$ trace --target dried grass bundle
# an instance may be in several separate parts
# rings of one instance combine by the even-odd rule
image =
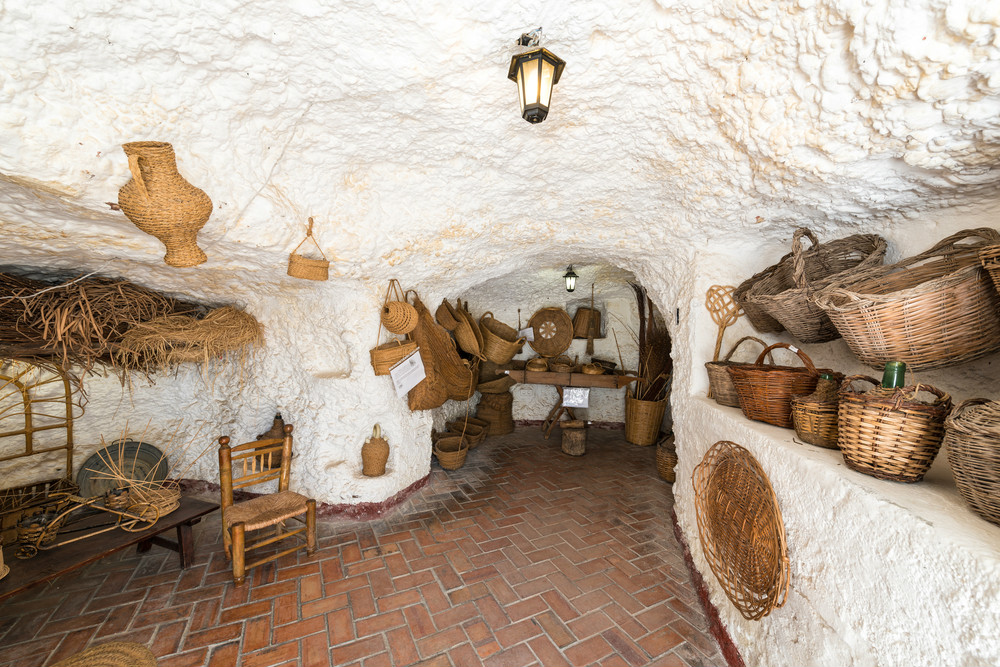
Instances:
[[[147,371],[187,362],[207,363],[214,359],[223,357],[230,353],[236,353],[241,367],[245,364],[250,348],[263,337],[263,327],[254,317],[232,306],[225,306],[213,310],[201,319],[187,315],[168,315],[144,322],[136,323],[122,338],[115,360],[124,368]]]

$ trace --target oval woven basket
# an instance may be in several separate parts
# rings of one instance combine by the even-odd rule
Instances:
[[[838,449],[837,441],[838,437],[839,380],[835,378],[827,380],[821,378],[814,393],[806,396],[794,396],[791,400],[791,412],[793,423],[797,436],[806,443],[829,449]]]
[[[458,323],[452,332],[458,345],[464,352],[481,359],[485,359],[482,353],[483,344],[482,333],[471,315],[459,299],[457,308],[451,308],[450,313]]]
[[[1000,401],[978,398],[961,402],[945,420],[945,435],[943,440],[958,489],[964,500],[975,513],[993,524],[1000,525]]]
[[[397,363],[417,349],[417,345],[415,341],[409,340],[401,340],[397,339],[380,345],[370,350],[371,363],[374,370],[375,375],[388,375],[391,368]]]
[[[605,370],[602,366],[593,363],[584,364],[581,368],[581,373],[589,375],[600,375],[604,374]]]
[[[753,327],[760,333],[781,333],[785,328],[776,320],[760,305],[748,300],[748,295],[751,289],[760,281],[767,279],[777,271],[777,263],[752,276],[736,287],[732,293],[732,298],[742,309]],[[790,257],[789,253],[780,259],[779,263]]]
[[[727,369],[740,363],[729,361],[743,342],[750,340],[760,343],[762,349],[767,347],[767,343],[760,339],[753,336],[744,336],[737,341],[721,361],[706,362],[705,367],[709,378],[710,394],[718,404],[731,407],[739,407],[739,397],[730,375]],[[773,358],[769,353],[767,358],[773,363]]]
[[[449,470],[456,470],[460,468],[464,465],[469,448],[469,443],[467,438],[459,433],[447,433],[439,437],[433,446],[433,452],[442,468]]]
[[[810,394],[814,391],[822,371],[840,378],[844,376],[829,369],[816,369],[808,355],[796,347],[786,343],[776,343],[762,350],[754,364],[741,364],[728,367],[739,397],[740,407],[747,418],[768,423],[785,428],[792,428],[791,407],[791,398],[796,395]],[[763,364],[768,352],[779,348],[788,349],[797,355],[805,366],[799,367]]]
[[[389,283],[380,317],[382,325],[391,333],[399,335],[408,334],[416,328],[418,321],[418,314],[416,308],[406,301],[406,297],[397,279],[393,278]]]
[[[313,234],[314,219],[309,217],[307,235],[290,254],[287,271],[288,276],[317,281],[324,281],[328,280],[330,262],[327,259]],[[323,259],[308,258],[296,253],[307,240],[311,240]]]
[[[435,312],[435,318],[436,322],[448,331],[453,331],[458,326],[459,322],[453,308],[445,298]]]
[[[693,473],[696,515],[700,541],[705,557],[727,596],[745,619],[758,620],[784,604],[787,597],[790,570],[783,521],[776,497],[765,472],[749,451],[733,442],[719,441],[711,447]]]
[[[571,344],[573,337],[573,324],[568,314],[563,309],[555,307],[546,307],[536,312],[529,321],[529,325],[533,330],[534,340],[528,343],[541,357],[554,357],[563,353]]]
[[[968,362],[1000,350],[1000,297],[980,263],[978,252],[985,245],[1000,242],[1000,233],[987,227],[960,231],[944,239],[929,250],[891,265],[873,267],[856,273],[848,280],[835,281],[814,296],[814,302],[824,309],[856,356],[864,363],[874,368],[881,368],[887,360],[903,361],[913,369],[928,369]]]
[[[480,425],[471,420],[467,422],[463,419],[446,423],[448,431],[456,434],[463,435],[467,438],[470,449],[474,449],[486,438],[488,425]]]
[[[479,324],[480,330],[483,340],[483,354],[486,359],[497,364],[507,364],[521,350],[526,338],[516,336],[518,332],[508,325],[495,319],[492,312],[487,311],[480,317]]]
[[[797,340],[807,343],[826,342],[840,338],[840,334],[825,312],[810,300],[814,292],[839,279],[848,279],[858,271],[882,264],[887,247],[886,239],[874,234],[854,235],[821,244],[812,232],[804,227],[794,231],[791,258],[782,260],[771,273],[757,281],[746,294],[746,301],[760,306]],[[809,237],[813,246],[808,251],[802,248],[801,236]]]
[[[525,367],[526,371],[537,372],[544,372],[549,370],[549,366],[548,362],[545,358],[538,357],[527,360]]]
[[[508,375],[504,375],[489,381],[480,383],[475,388],[480,392],[486,394],[495,394],[508,392],[517,382]]]
[[[548,370],[552,372],[563,373],[572,373],[575,369],[575,362],[567,356],[561,355],[559,356],[548,360]]]
[[[877,478],[907,483],[920,482],[930,467],[940,448],[944,433],[944,421],[953,406],[949,394],[928,385],[917,385],[887,390],[882,389],[878,380],[868,376],[856,375],[845,379],[839,393],[838,444],[848,468]],[[859,381],[869,382],[874,387],[870,392],[852,391],[854,383]],[[916,397],[919,392],[927,392],[934,397],[930,402]]]

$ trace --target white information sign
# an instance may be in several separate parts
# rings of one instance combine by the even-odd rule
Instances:
[[[419,348],[392,366],[389,373],[395,388],[398,397],[405,397],[407,393],[410,390],[426,377],[424,366],[419,349]]]
[[[533,327],[526,327],[528,328],[521,329],[518,333],[518,337],[522,337],[526,339],[526,342],[533,342],[534,338],[534,331]]]
[[[563,399],[562,406],[572,408],[589,408],[589,394],[590,388],[574,387],[564,387],[563,392]]]

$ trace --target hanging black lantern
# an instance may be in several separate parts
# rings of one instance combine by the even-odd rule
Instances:
[[[567,292],[573,292],[575,289],[578,276],[573,270],[572,265],[570,265],[564,275],[565,285]]]
[[[546,49],[539,47],[512,57],[508,75],[517,85],[522,118],[533,124],[541,122],[546,118],[550,105],[553,86],[557,83],[565,66],[565,62]]]

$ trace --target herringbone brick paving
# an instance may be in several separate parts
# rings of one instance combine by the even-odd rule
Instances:
[[[491,438],[470,454],[464,469],[446,472],[434,463],[429,484],[381,519],[367,522],[332,520],[320,522],[320,549],[312,558],[301,553],[251,571],[246,586],[235,588],[220,546],[218,514],[196,527],[197,557],[193,567],[180,571],[176,554],[156,547],[146,554],[122,553],[4,602],[0,611],[0,667],[42,667],[101,640],[130,640],[149,645],[162,666],[303,666],[399,667],[413,665],[515,667],[523,665],[692,666],[725,664],[709,634],[670,524],[671,487],[656,476],[654,448],[625,444],[621,431],[590,430],[587,455],[575,459],[559,452],[559,432],[546,442],[536,428],[522,427],[510,435]]]

